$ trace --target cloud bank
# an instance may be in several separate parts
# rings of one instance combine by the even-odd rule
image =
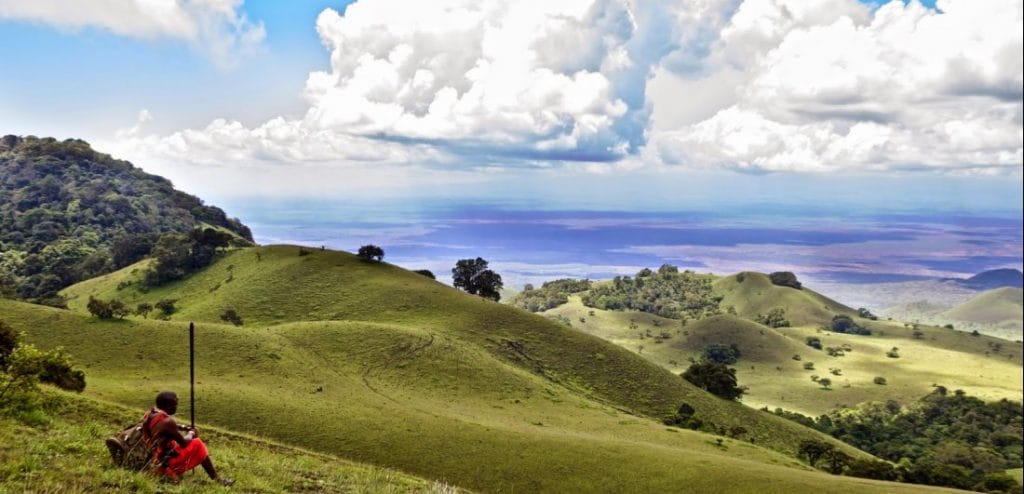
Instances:
[[[241,10],[242,0],[76,0],[72,1],[54,0],[0,0],[0,19],[24,20],[42,23],[65,29],[76,30],[89,27],[107,30],[119,35],[148,40],[166,38],[186,40],[221,66],[233,66],[235,57],[260,45],[266,34],[262,23],[250,21]]]
[[[1010,0],[939,0],[935,9],[896,0],[874,8],[852,0],[723,0],[671,1],[579,0],[552,2],[358,0],[341,13],[326,8],[315,25],[330,56],[330,69],[310,73],[303,92],[309,107],[300,118],[278,117],[251,128],[228,118],[166,136],[121,135],[112,150],[141,162],[155,157],[201,164],[227,164],[319,162],[331,166],[423,166],[444,169],[500,169],[515,166],[549,167],[582,162],[580,169],[608,170],[601,163],[660,165],[759,172],[914,171],[966,174],[1020,174],[1022,164],[1023,6]],[[220,2],[222,12],[235,12],[236,2]]]

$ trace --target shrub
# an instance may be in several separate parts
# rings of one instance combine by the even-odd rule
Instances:
[[[161,311],[161,316],[167,317],[175,313],[177,309],[175,305],[176,301],[175,299],[162,299],[157,302],[154,305],[155,308]]]
[[[816,349],[821,350],[822,348],[822,343],[818,337],[807,337],[804,342],[809,346]]]
[[[886,385],[887,381],[885,377],[877,376],[873,379],[874,384],[879,385]]]
[[[896,347],[892,347],[892,349],[886,352],[886,356],[890,358],[899,358],[900,356],[898,352],[898,348]]]
[[[148,319],[148,315],[154,308],[152,304],[143,302],[138,304],[136,308],[135,313],[142,316],[146,319]]]
[[[814,363],[812,362],[806,362],[803,364],[803,368],[806,370],[814,370]]]
[[[221,321],[229,322],[236,326],[242,326],[243,324],[242,318],[238,315],[235,309],[228,308],[220,316]]]
[[[834,316],[829,326],[832,331],[848,334],[869,335],[872,333],[869,329],[858,324],[849,316],[840,314]]]
[[[436,279],[435,275],[429,270],[425,269],[420,269],[422,270],[416,270],[413,272],[429,278],[433,280],[434,279]]]
[[[122,319],[131,313],[130,309],[120,300],[114,299],[109,302],[109,306],[112,316]]]
[[[832,382],[830,378],[820,378],[817,382],[822,388],[827,389],[831,387]]]
[[[756,322],[760,323],[772,328],[789,327],[791,323],[785,317],[785,309],[780,307],[771,309],[766,315],[759,314],[755,319]]]
[[[790,288],[801,289],[802,284],[797,279],[796,275],[791,272],[774,272],[769,275],[769,277],[772,283],[779,286],[792,287]]]
[[[741,355],[739,348],[734,344],[727,346],[720,344],[713,344],[706,347],[703,351],[702,360],[706,362],[710,362],[722,364],[735,364]]]

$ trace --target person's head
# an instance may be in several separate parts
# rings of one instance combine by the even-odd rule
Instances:
[[[160,409],[171,415],[175,414],[178,404],[178,396],[172,391],[161,391],[156,397],[156,406]]]

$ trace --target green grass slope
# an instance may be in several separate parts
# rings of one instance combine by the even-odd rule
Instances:
[[[772,284],[767,275],[754,272],[745,272],[722,277],[713,284],[714,292],[723,296],[720,306],[724,308],[732,306],[740,316],[751,319],[760,314],[765,314],[774,308],[781,307],[785,309],[785,316],[793,326],[815,325],[829,322],[835,314],[855,315],[854,310],[840,303],[806,288],[796,289]]]
[[[141,274],[130,269],[68,289],[75,311],[63,311],[0,300],[1,317],[41,347],[66,346],[88,374],[87,394],[142,409],[159,389],[186,389],[185,319],[198,320],[199,417],[212,424],[483,491],[672,491],[684,485],[707,492],[729,484],[731,491],[822,491],[890,490],[904,487],[829,476],[805,470],[797,461],[763,447],[791,453],[802,438],[822,436],[790,422],[706,394],[658,366],[612,344],[522,311],[469,296],[426,278],[385,264],[364,264],[349,254],[319,251],[301,257],[293,246],[236,250],[201,273],[173,285],[145,293],[123,283]],[[181,310],[172,321],[141,320],[99,321],[80,312],[89,294],[135,302],[175,297]],[[652,419],[675,409],[682,401],[692,404],[704,419],[725,427],[743,425],[753,443],[729,440],[719,447],[714,436],[666,427]],[[242,328],[213,322],[225,307],[235,308],[247,322]]]
[[[208,479],[204,473],[188,474],[179,485],[165,483],[148,474],[132,472],[113,466],[103,441],[115,432],[138,420],[139,411],[86,398],[48,391],[43,414],[36,412],[20,420],[0,414],[0,492],[88,493],[102,491],[121,491],[177,493],[238,491],[256,493],[300,492],[453,493],[460,491],[451,486],[414,477],[395,471],[344,461],[332,456],[308,451],[204,426],[201,432],[221,475],[235,479],[238,484],[232,489],[222,487]]]
[[[806,470],[793,459],[742,441],[727,440],[721,447],[707,434],[663,427],[656,422],[616,411],[480,350],[436,334],[433,340],[417,329],[356,322],[304,322],[251,330],[204,323],[197,338],[198,412],[201,421],[251,435],[256,435],[483,491],[637,492],[671,491],[683,484],[705,492],[728,486],[732,492],[888,492],[914,488],[831,476]],[[144,409],[157,389],[187,389],[183,324],[158,321],[99,322],[73,313],[0,300],[0,309],[13,326],[40,325],[46,329],[28,332],[29,340],[42,346],[65,345],[88,372],[88,395]],[[781,427],[775,433],[795,433],[797,429]]]
[[[684,328],[681,337],[672,341],[668,347],[698,359],[706,347],[715,344],[728,346],[734,344],[739,348],[744,362],[754,362],[762,364],[773,364],[790,360],[793,355],[801,353],[806,347],[783,335],[779,331],[767,328],[760,324],[736,316],[726,315],[719,315],[700,320],[689,324]]]

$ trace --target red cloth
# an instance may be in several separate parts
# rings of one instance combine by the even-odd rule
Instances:
[[[208,456],[207,446],[198,438],[191,441],[186,447],[182,448],[174,441],[170,441],[173,448],[177,453],[176,457],[171,458],[166,468],[159,467],[155,470],[159,474],[166,475],[170,477],[176,477],[201,464]]]

